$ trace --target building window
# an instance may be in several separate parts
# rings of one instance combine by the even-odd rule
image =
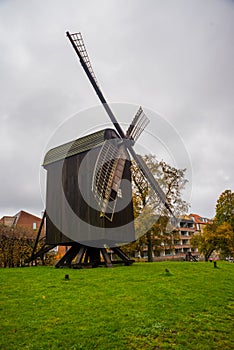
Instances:
[[[35,222],[33,222],[33,230],[36,230],[37,228],[37,223]]]

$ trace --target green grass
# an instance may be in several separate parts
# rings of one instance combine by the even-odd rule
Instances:
[[[63,349],[67,350],[86,349],[104,349],[108,350],[119,349],[149,349],[153,350],[166,349],[189,349],[206,350],[217,349],[221,350],[234,349],[233,313],[234,309],[234,264],[222,262],[218,262],[218,268],[214,268],[212,263],[162,262],[160,263],[136,263],[129,267],[121,266],[110,269],[103,268],[95,269],[72,270],[66,269],[56,269],[52,267],[40,267],[5,269],[0,269],[0,286],[1,290],[0,307],[1,312],[0,333],[0,349],[11,350],[29,349],[34,350]],[[65,274],[71,275],[69,280],[64,279]]]

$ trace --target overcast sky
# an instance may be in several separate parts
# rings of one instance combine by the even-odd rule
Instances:
[[[94,69],[108,101],[123,104],[140,105],[158,113],[175,135],[180,136],[191,162],[192,176],[189,171],[191,212],[207,217],[214,217],[216,200],[224,189],[234,190],[233,173],[234,168],[233,145],[234,107],[234,2],[230,0],[125,0],[71,1],[0,0],[0,116],[1,120],[0,135],[1,144],[0,161],[0,216],[13,214],[22,209],[39,215],[44,208],[41,192],[40,177],[42,159],[53,134],[66,128],[66,139],[77,137],[90,128],[90,124],[81,116],[76,128],[69,128],[71,117],[100,103],[86,78],[65,35],[66,31],[74,32],[81,31],[83,35]],[[180,167],[190,167],[184,152],[176,156]],[[109,122],[104,112],[102,117],[93,115],[93,126]],[[157,119],[153,117],[145,132],[157,133]],[[162,136],[164,145],[170,144],[171,138],[168,130],[168,141]],[[159,156],[155,145],[150,151]],[[120,122],[130,122],[132,114],[129,121],[120,116]]]

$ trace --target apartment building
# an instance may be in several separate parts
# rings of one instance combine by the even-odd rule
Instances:
[[[179,255],[183,257],[189,252],[192,252],[190,241],[192,237],[195,233],[195,226],[193,220],[188,217],[186,218],[182,218],[179,223],[179,227],[177,231],[178,233],[178,238],[175,239],[174,244],[174,255],[179,256]]]
[[[170,239],[166,242],[162,242],[160,247],[153,246],[153,257],[155,261],[159,260],[182,259],[186,258],[187,254],[191,254],[194,256],[200,255],[199,254],[197,249],[193,250],[191,247],[190,241],[194,234],[203,232],[204,227],[208,224],[212,222],[210,219],[202,217],[197,214],[191,214],[189,215],[185,215],[182,217],[180,219],[178,227],[171,235]],[[141,255],[142,258],[147,258],[148,254],[148,250],[146,244],[143,248],[143,251]],[[135,257],[140,257],[139,253],[135,253]]]

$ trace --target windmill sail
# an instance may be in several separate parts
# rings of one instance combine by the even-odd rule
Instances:
[[[105,217],[112,222],[113,218],[120,187],[121,182],[126,160],[127,155],[125,149],[121,143],[119,146],[119,139],[117,142],[113,140],[106,140],[103,144],[98,156],[95,166],[93,174],[92,187],[92,191],[100,209],[101,215]]]
[[[98,86],[98,82],[93,70],[88,54],[83,40],[82,35],[79,31],[78,33],[71,34],[72,39],[74,44],[81,56],[89,71]]]
[[[140,107],[135,116],[126,133],[126,137],[129,139],[133,140],[135,142],[139,137],[149,122],[149,120],[143,111],[142,107]]]
[[[71,34],[67,31],[67,36],[80,60],[80,62],[92,85],[100,100],[103,105],[103,106],[111,120],[115,127],[121,138],[125,138],[125,135],[117,120],[114,115],[107,102],[98,85],[97,80],[94,74],[92,73],[93,71],[90,67],[91,64],[86,63],[83,57],[83,55],[82,48],[80,53],[80,45],[73,39],[75,38],[76,40],[76,36],[74,37],[74,35],[75,35],[79,35],[80,33]]]

